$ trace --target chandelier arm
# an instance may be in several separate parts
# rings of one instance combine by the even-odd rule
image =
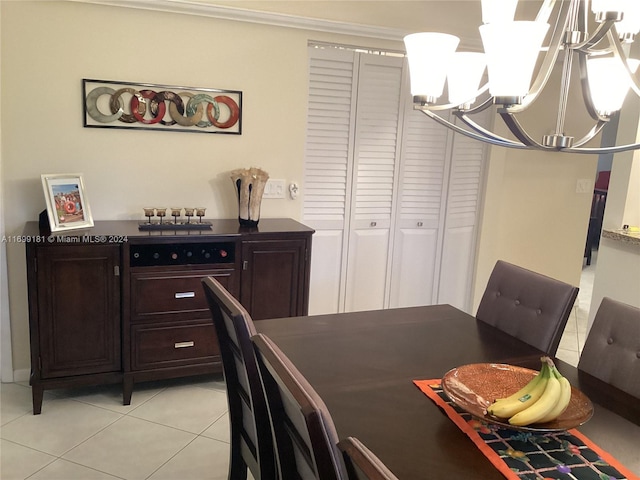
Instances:
[[[562,152],[570,153],[587,154],[612,154],[619,153],[627,151],[636,150],[640,149],[640,143],[631,144],[616,146],[609,147],[589,148],[567,148],[562,150]]]
[[[496,134],[478,124],[469,117],[466,112],[460,111],[454,111],[453,114],[462,121],[470,128],[474,131],[481,135],[485,138],[491,138],[504,143],[511,144],[512,147],[517,148],[526,148],[527,146],[523,144],[509,139]]]
[[[513,114],[505,109],[499,109],[498,112],[509,129],[517,139],[527,146],[543,150],[557,150],[554,148],[546,147],[535,140],[527,133]]]
[[[414,107],[415,109],[435,111],[449,110],[454,109],[459,107],[459,105],[450,103],[448,104],[442,104],[438,105],[434,104],[423,104],[414,100]],[[474,94],[476,97],[488,91],[489,87],[488,83],[483,86]],[[480,108],[482,105],[474,108],[472,113],[476,113],[476,110],[479,111],[483,110],[488,107]],[[491,98],[488,100],[492,100]]]
[[[481,112],[494,105],[494,97],[492,96],[490,97],[480,104],[474,107],[469,109],[461,110],[464,114],[468,114],[470,115],[475,114]],[[487,86],[488,88],[488,83]]]
[[[570,2],[562,1],[560,6],[560,10],[558,14],[558,23],[561,24],[561,28],[556,27],[552,36],[548,49],[535,80],[531,87],[528,94],[524,97],[521,104],[515,105],[511,105],[506,109],[510,113],[519,113],[527,109],[537,98],[546,85],[555,66],[565,36],[565,32],[569,18]]]
[[[535,21],[547,23],[549,18],[556,3],[556,0],[544,0],[540,8],[536,17]]]
[[[456,132],[476,140],[494,145],[512,148],[526,149],[528,147],[520,143],[514,142],[506,139],[494,138],[494,136],[487,137],[464,129],[450,122],[429,110],[418,109],[430,118],[442,125]]]
[[[615,56],[619,58],[622,62],[629,77],[631,81],[631,87],[636,95],[640,97],[640,82],[636,76],[631,70],[628,65],[628,58],[624,51],[622,44],[617,35],[610,34],[610,40],[613,47],[613,51]]]
[[[600,121],[595,125],[594,125],[590,131],[581,139],[575,142],[574,143],[572,148],[578,148],[588,142],[596,136],[603,128],[607,123],[606,121]]]
[[[599,43],[612,29],[615,25],[615,20],[606,20],[599,24],[594,33],[586,40],[578,44],[571,45],[570,49],[577,50],[586,52],[592,49],[592,47]]]

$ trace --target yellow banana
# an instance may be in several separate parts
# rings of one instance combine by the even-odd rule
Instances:
[[[561,391],[558,402],[549,413],[538,421],[538,423],[545,423],[556,419],[565,411],[569,404],[571,397],[571,385],[569,381],[559,373],[557,369],[553,366],[552,371],[560,383]]]
[[[512,416],[508,421],[511,425],[522,426],[528,425],[539,422],[543,418],[548,415],[558,402],[560,397],[562,387],[559,380],[553,374],[546,383],[546,387],[541,397],[527,408]]]
[[[540,371],[524,386],[516,392],[506,397],[494,400],[494,403],[507,401],[516,400],[525,395],[541,380],[541,375],[542,371]]]
[[[551,374],[548,363],[543,362],[540,372],[524,387],[514,394],[502,399],[497,400],[487,408],[488,413],[499,418],[507,419],[533,405],[543,394],[546,389],[547,382],[550,378]]]

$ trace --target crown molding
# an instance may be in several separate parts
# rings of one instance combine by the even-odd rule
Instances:
[[[127,8],[131,8],[210,17],[227,20],[247,22],[275,26],[317,31],[338,34],[377,38],[387,40],[402,41],[403,37],[410,32],[396,28],[359,24],[278,13],[223,6],[191,0],[67,0],[73,2],[95,4]]]

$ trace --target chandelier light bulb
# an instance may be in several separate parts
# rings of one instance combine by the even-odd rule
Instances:
[[[434,102],[442,95],[448,69],[453,55],[459,43],[459,38],[449,34],[430,32],[424,32],[407,35],[404,40],[408,58],[412,96],[426,97],[427,101]]]
[[[528,21],[518,21],[514,22],[504,22],[481,25],[479,28],[487,58],[487,65],[489,77],[489,92],[496,97],[523,97],[528,93],[532,76],[540,50],[549,26],[547,23]]]

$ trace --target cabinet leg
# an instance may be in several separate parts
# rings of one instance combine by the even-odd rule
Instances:
[[[32,393],[33,415],[39,415],[42,409],[43,397],[44,389],[40,386],[32,386]]]
[[[133,391],[133,387],[134,383],[133,377],[129,376],[125,376],[123,380],[123,405],[131,405],[131,399]]]

